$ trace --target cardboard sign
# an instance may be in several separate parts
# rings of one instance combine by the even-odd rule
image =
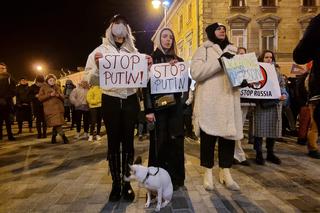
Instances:
[[[227,74],[232,85],[234,87],[241,85],[241,84],[245,79],[249,83],[257,82],[263,79],[263,77],[261,74],[258,62],[255,53],[249,53],[247,54],[239,55],[235,55],[233,58],[229,59],[222,57],[222,64],[224,69]]]
[[[151,94],[171,93],[182,92],[188,91],[188,63],[184,62],[180,62],[173,65],[171,65],[168,63],[154,64],[151,68],[151,76],[150,80],[151,90]]]
[[[148,68],[146,56],[142,54],[105,54],[99,61],[99,67],[100,87],[104,89],[119,88],[130,88],[147,87],[147,74]]]
[[[240,90],[240,94],[241,98],[258,99],[278,99],[281,95],[278,77],[274,65],[269,63],[259,63],[262,76],[263,76],[263,80],[260,81],[252,84],[247,87],[243,88]]]

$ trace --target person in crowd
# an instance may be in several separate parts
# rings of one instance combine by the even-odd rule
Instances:
[[[309,81],[308,85],[309,91],[309,105],[311,117],[310,129],[308,133],[308,148],[309,152],[308,155],[313,158],[320,159],[320,155],[318,146],[317,141],[319,141],[320,119],[320,81],[320,40],[319,42],[320,34],[320,13],[310,21],[310,22],[305,32],[303,37],[297,45],[293,53],[293,58],[296,63],[301,64],[305,64],[313,61],[312,67],[309,76]]]
[[[218,141],[219,173],[220,182],[226,184],[226,187],[231,190],[240,190],[239,185],[231,178],[230,169],[232,167],[235,145],[235,140],[239,140],[243,138],[243,130],[241,114],[240,97],[240,93],[238,88],[233,88],[229,81],[227,76],[220,63],[222,57],[231,58],[236,54],[237,48],[230,43],[226,34],[226,27],[219,23],[214,23],[205,28],[208,39],[198,48],[193,56],[191,63],[191,76],[196,82],[194,112],[194,123],[196,135],[200,137],[200,165],[206,168],[203,184],[206,190],[213,190],[213,181],[212,170],[214,163],[214,152],[216,141]]]
[[[77,88],[76,88],[71,92],[69,97],[71,104],[75,106],[76,126],[77,132],[75,136],[75,139],[80,139],[81,126],[82,120],[83,118],[83,123],[84,133],[82,138],[87,139],[88,139],[88,135],[90,118],[89,106],[87,100],[87,94],[89,89],[89,85],[87,81],[86,80],[82,80],[79,84]]]
[[[266,140],[267,156],[266,160],[272,163],[277,164],[281,164],[281,160],[274,154],[274,146],[277,138],[281,138],[282,128],[282,103],[286,98],[286,93],[284,87],[283,89],[284,84],[282,83],[283,79],[282,79],[278,68],[275,66],[277,73],[279,83],[281,90],[281,96],[277,99],[272,99],[258,100],[254,112],[254,148],[256,152],[256,163],[260,165],[265,165],[265,159],[263,158],[262,147],[263,139],[265,136]],[[260,62],[276,64],[274,53],[271,50],[266,50],[259,56],[258,61]]]
[[[194,90],[192,90],[189,86],[189,91],[183,93],[182,97],[183,109],[184,121],[185,133],[185,137],[189,138],[192,140],[198,140],[198,139],[193,130],[192,120],[193,108],[194,94]],[[191,86],[191,83],[192,81],[189,77],[188,85]]]
[[[22,134],[23,121],[28,121],[29,133],[32,133],[32,116],[31,99],[29,93],[30,88],[28,84],[28,82],[25,78],[21,78],[19,84],[16,89],[16,117],[18,124],[18,134]]]
[[[183,111],[183,105],[181,98],[182,93],[151,94],[150,81],[148,87],[143,90],[144,96],[145,112],[147,121],[154,124],[154,129],[150,133],[149,160],[149,166],[161,167],[168,171],[171,178],[174,190],[177,190],[179,187],[184,186],[185,175],[184,158],[184,134]],[[178,62],[182,62],[184,60],[176,55],[176,41],[172,30],[168,28],[164,28],[159,31],[154,41],[155,51],[151,54],[154,64],[161,63],[169,63],[173,65]],[[165,105],[158,103],[162,100],[167,100]]]
[[[102,116],[102,109],[101,105],[102,99],[102,89],[98,86],[99,82],[93,82],[98,79],[96,78],[95,78],[91,80],[90,81],[91,86],[87,93],[87,95],[86,99],[89,105],[90,117],[90,133],[88,141],[91,142],[95,139],[98,141],[102,140],[101,139],[100,132],[101,128]],[[95,127],[97,124],[97,128],[95,132]]]
[[[64,97],[63,95],[60,87],[56,85],[56,76],[52,74],[48,74],[45,79],[45,83],[40,87],[40,90],[38,94],[38,99],[42,102],[44,110],[44,114],[47,126],[49,127],[53,127],[52,132],[52,136],[51,143],[55,144],[56,142],[56,137],[58,133],[62,138],[65,144],[69,142],[67,137],[65,135],[62,126],[65,122],[64,117]]]
[[[147,124],[145,114],[144,106],[144,102],[143,93],[141,88],[139,88],[137,92],[138,97],[140,106],[140,111],[138,115],[137,121],[138,137],[139,141],[143,141],[144,135],[147,130]]]
[[[32,103],[32,108],[33,114],[36,119],[36,126],[38,135],[37,136],[38,139],[47,137],[47,128],[44,115],[44,111],[42,102],[39,101],[38,97],[39,95],[38,94],[42,85],[45,83],[45,79],[43,75],[38,75],[37,77],[36,75],[35,83],[32,85],[31,85],[29,93]]]
[[[74,107],[71,103],[69,97],[72,91],[76,86],[73,84],[72,80],[68,79],[65,84],[64,91],[63,91],[65,99],[64,100],[64,104],[65,112],[64,116],[68,123],[69,122],[71,121],[71,129],[73,128],[75,124],[75,120]],[[70,115],[71,113],[71,117]]]
[[[13,106],[13,102],[12,99],[15,95],[15,88],[16,90],[15,82],[11,77],[11,76],[7,71],[7,67],[5,63],[4,62],[0,62],[0,140],[4,139],[3,138],[3,122],[5,122],[7,132],[7,136],[9,141],[14,141],[15,139],[12,133],[11,123],[10,118],[10,113],[12,113]]]
[[[136,93],[137,90],[132,88],[114,88],[112,89],[103,89],[102,100],[102,104],[103,118],[107,133],[107,140],[108,146],[107,159],[109,162],[109,167],[112,178],[112,188],[109,197],[109,201],[114,202],[120,200],[121,196],[128,201],[133,201],[135,196],[134,192],[129,182],[124,181],[124,176],[130,176],[130,171],[129,164],[133,164],[134,152],[133,142],[134,140],[134,128],[138,112],[139,112],[139,105]],[[103,43],[92,52],[88,57],[85,70],[87,79],[98,78],[99,74],[98,61],[104,54],[139,53],[138,52],[134,44],[134,38],[127,20],[124,16],[116,15],[111,19],[110,24],[106,30],[105,36],[103,39]],[[152,63],[151,59],[148,57],[149,64]],[[120,154],[120,143],[122,147]],[[122,159],[120,162],[120,155]]]
[[[241,144],[241,140],[236,140],[235,143],[234,162],[234,164],[238,164],[246,166],[250,166],[250,164],[248,160],[246,159],[246,155],[243,149]],[[243,126],[244,125],[246,118],[246,117],[248,113],[251,114],[252,109],[255,105],[252,100],[243,98],[240,99],[241,103],[242,121]],[[238,55],[246,54],[247,51],[246,48],[242,47],[238,47],[237,52]],[[252,129],[252,124],[250,127],[250,120],[249,123],[249,129],[248,138],[250,138],[252,131],[250,128],[251,127]],[[252,116],[250,116],[250,119],[252,119]]]

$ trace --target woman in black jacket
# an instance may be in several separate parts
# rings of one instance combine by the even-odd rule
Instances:
[[[183,108],[183,104],[181,101],[181,93],[151,94],[150,83],[149,81],[148,87],[144,89],[144,102],[147,121],[149,122],[150,137],[149,158],[149,166],[161,167],[168,171],[171,177],[174,189],[175,190],[184,185],[185,174],[184,161],[184,139]],[[151,54],[154,64],[161,63],[168,63],[173,64],[177,62],[182,62],[183,60],[176,55],[175,40],[174,35],[172,30],[168,28],[163,28],[158,34],[154,42],[156,50]],[[171,100],[176,103],[161,106],[157,106],[157,102],[162,99]]]

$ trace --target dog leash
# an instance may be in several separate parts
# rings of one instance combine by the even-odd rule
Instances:
[[[152,176],[156,176],[157,175],[159,171],[159,167],[157,167],[157,171],[153,174],[149,173],[149,169],[148,171],[145,178],[144,179],[142,183],[144,184],[146,180],[147,180],[150,175]]]

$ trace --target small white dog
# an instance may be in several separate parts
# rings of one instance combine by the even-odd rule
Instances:
[[[157,167],[147,167],[137,164],[133,165],[129,165],[131,170],[131,175],[128,177],[124,177],[125,181],[135,180],[139,182],[139,185],[147,189],[148,190],[147,195],[147,201],[145,205],[146,209],[150,206],[151,202],[151,192],[157,192],[157,205],[155,211],[160,211],[160,209],[166,206],[171,200],[173,193],[173,188],[170,176],[167,171],[161,168]],[[141,163],[141,158],[138,158],[135,163],[140,160]],[[162,203],[162,199],[165,201]]]

